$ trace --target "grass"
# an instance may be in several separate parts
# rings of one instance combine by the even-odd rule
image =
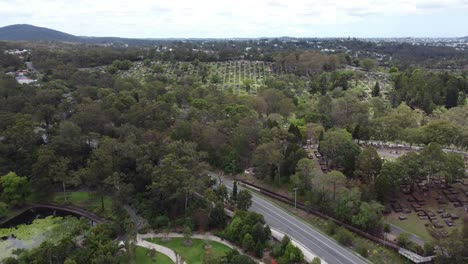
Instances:
[[[399,227],[404,230],[415,235],[420,237],[426,241],[430,241],[433,239],[427,230],[423,223],[414,212],[410,214],[403,214],[409,219],[403,220],[399,220],[398,217],[399,214],[394,216],[390,216],[386,217],[387,222]],[[428,220],[425,222],[430,223]]]
[[[160,264],[173,264],[172,260],[168,257],[165,255],[158,252],[157,252],[155,256],[152,257],[148,256],[148,254],[150,250],[142,247],[136,247],[135,251],[136,259],[136,263],[139,264],[151,264],[155,263]]]
[[[112,202],[109,196],[104,196],[104,212],[101,211],[101,200],[100,196],[95,194],[91,192],[81,191],[75,191],[77,192],[56,193],[53,198],[53,202],[60,204],[67,205],[71,205],[83,208],[99,215],[101,215],[107,218],[113,218],[112,207],[111,209]]]
[[[460,232],[463,225],[462,217],[463,219],[464,212],[462,208],[455,208],[451,205],[447,204],[448,205],[441,205],[436,207],[430,206],[425,206],[424,209],[436,213],[437,219],[444,227],[438,231],[444,230],[449,233],[457,228]],[[403,220],[399,220],[398,217],[400,214],[392,214],[386,217],[387,221],[392,224],[399,227],[407,232],[415,235],[420,237],[426,241],[432,241],[433,239],[426,227],[425,228],[424,224],[428,223],[431,228],[432,224],[427,220],[421,220],[414,211],[413,213],[407,214],[402,214],[409,219]],[[456,226],[452,227],[447,227],[443,219],[436,212],[438,208],[443,209],[448,213],[455,214],[461,217],[457,220],[453,220]]]
[[[205,241],[200,239],[192,239],[192,245],[188,247],[183,244],[184,238],[171,238],[171,240],[166,242],[162,241],[161,238],[155,238],[151,239],[146,239],[150,242],[162,245],[171,249],[182,256],[186,260],[188,264],[202,264],[203,262]],[[227,246],[217,242],[213,241],[209,241],[209,244],[212,246],[211,249],[215,255],[222,256],[226,254],[232,250],[232,249]]]

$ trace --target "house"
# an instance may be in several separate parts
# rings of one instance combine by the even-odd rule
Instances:
[[[34,82],[36,81],[32,79],[23,75],[20,75],[16,77],[17,82],[20,84],[29,84]]]

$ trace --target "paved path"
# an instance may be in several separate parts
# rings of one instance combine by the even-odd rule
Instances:
[[[167,256],[176,263],[177,258],[177,254],[173,250],[163,246],[146,241],[143,239],[158,238],[166,237],[175,238],[180,238],[184,235],[177,233],[170,233],[166,234],[158,233],[149,233],[145,234],[137,234],[137,245],[140,246],[151,249],[154,249],[159,252]],[[220,243],[238,251],[242,254],[246,254],[241,248],[225,240],[215,236],[208,234],[204,235],[200,234],[192,234],[191,238],[197,239],[214,241]],[[259,263],[263,264],[262,262]]]
[[[142,247],[149,249],[153,249],[165,255],[171,259],[175,264],[179,264],[180,263],[179,258],[175,252],[171,249],[163,246],[145,241],[142,236],[138,234],[137,236],[137,240],[136,245]],[[181,263],[184,264],[188,264],[185,262]]]
[[[390,233],[396,236],[397,236],[401,233],[408,233],[410,237],[411,241],[421,246],[424,246],[425,242],[425,240],[420,237],[407,232],[399,227],[392,224],[389,224],[390,228]]]
[[[311,252],[326,262],[336,264],[356,264],[367,263],[367,261],[340,245],[335,241],[329,238],[307,224],[287,212],[283,209],[262,197],[252,193],[252,205],[249,210],[263,215],[266,222],[270,227],[286,234],[301,244]],[[223,179],[223,182],[228,189],[232,189],[232,181]],[[218,178],[218,174],[210,173],[213,178]]]

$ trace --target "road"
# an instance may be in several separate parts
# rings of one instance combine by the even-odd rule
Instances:
[[[347,249],[340,245],[335,241],[327,237],[316,230],[290,214],[283,209],[260,196],[252,193],[252,205],[249,210],[263,215],[265,220],[268,225],[289,235],[290,237],[298,242],[325,261],[330,264],[340,264],[363,263],[367,263],[367,262]],[[228,189],[232,190],[232,181],[223,178],[221,181]],[[218,175],[210,172],[210,176],[219,179]],[[242,189],[240,186],[238,190]]]

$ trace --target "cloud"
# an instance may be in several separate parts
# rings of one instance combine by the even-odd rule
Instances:
[[[16,23],[29,23],[56,29],[79,35],[110,35],[132,37],[189,37],[195,34],[205,34],[212,37],[245,36],[261,36],[273,34],[288,35],[296,32],[300,35],[312,33],[306,29],[339,25],[349,25],[375,18],[385,21],[391,21],[398,17],[418,15],[428,15],[446,12],[446,10],[468,8],[468,0],[326,0],[285,0],[200,0],[196,1],[184,0],[159,1],[147,0],[80,0],[59,1],[55,0],[0,0],[0,26]]]

